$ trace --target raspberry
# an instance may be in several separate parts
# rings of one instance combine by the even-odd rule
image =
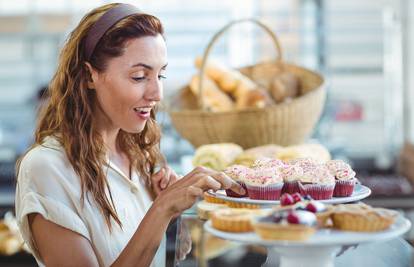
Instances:
[[[294,193],[292,196],[295,203],[299,202],[303,200],[301,195],[299,194],[301,193]]]
[[[281,196],[280,201],[281,206],[285,206],[292,205],[295,203],[294,199],[290,194],[286,193],[285,193]]]
[[[316,213],[317,211],[317,209],[316,205],[315,205],[311,202],[307,204],[306,209],[308,211],[313,212],[311,213]]]
[[[295,224],[299,224],[299,217],[294,213],[292,212],[288,214],[287,219],[288,223]]]

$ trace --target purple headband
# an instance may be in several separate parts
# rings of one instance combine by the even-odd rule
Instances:
[[[95,49],[95,48],[99,41],[105,33],[110,28],[119,21],[124,18],[137,13],[142,13],[139,9],[132,5],[128,4],[118,4],[118,5],[105,12],[91,27],[86,37],[85,44],[85,56],[87,61],[89,61],[91,56]]]

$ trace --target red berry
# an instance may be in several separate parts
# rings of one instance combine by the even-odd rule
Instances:
[[[303,200],[301,195],[299,194],[301,193],[295,193],[291,196],[293,197],[295,203],[298,202],[302,201]]]
[[[308,211],[313,212],[311,213],[316,213],[317,211],[317,209],[316,205],[315,205],[311,202],[307,204],[306,209]]]
[[[295,202],[293,198],[290,194],[286,193],[285,193],[281,196],[280,201],[281,206],[284,206],[293,205]]]
[[[294,213],[292,212],[288,214],[287,219],[288,223],[295,224],[299,224],[299,217]]]

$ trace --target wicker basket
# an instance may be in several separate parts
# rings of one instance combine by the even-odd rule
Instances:
[[[326,93],[324,79],[319,74],[301,67],[283,62],[280,45],[274,33],[265,25],[255,19],[245,19],[231,22],[217,32],[209,43],[204,53],[200,70],[200,78],[203,77],[206,62],[211,48],[220,35],[233,25],[242,22],[252,22],[264,29],[271,37],[278,52],[277,60],[240,68],[241,72],[253,80],[274,76],[281,68],[294,73],[300,78],[302,87],[306,93],[287,102],[263,108],[252,108],[222,112],[210,112],[206,110],[202,97],[198,101],[191,93],[188,86],[182,88],[170,103],[169,113],[173,124],[177,131],[194,146],[198,147],[205,144],[229,142],[239,144],[245,149],[270,143],[282,145],[289,145],[301,143],[310,136],[321,114],[324,105]],[[203,88],[201,79],[199,89]],[[199,96],[203,95],[200,91]]]

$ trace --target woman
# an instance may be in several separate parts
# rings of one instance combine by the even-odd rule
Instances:
[[[231,188],[243,194],[243,189],[222,173],[203,168],[197,168],[180,179],[165,163],[159,149],[160,131],[155,120],[156,105],[162,98],[162,81],[167,64],[167,58],[162,25],[156,17],[142,13],[133,6],[124,4],[109,4],[96,9],[87,14],[71,34],[61,53],[57,70],[49,86],[50,99],[41,116],[35,135],[35,143],[18,164],[18,176],[16,196],[16,212],[21,232],[39,264],[49,266],[163,266],[162,248],[157,252],[169,222],[183,211],[191,207],[203,192],[209,189]]]

